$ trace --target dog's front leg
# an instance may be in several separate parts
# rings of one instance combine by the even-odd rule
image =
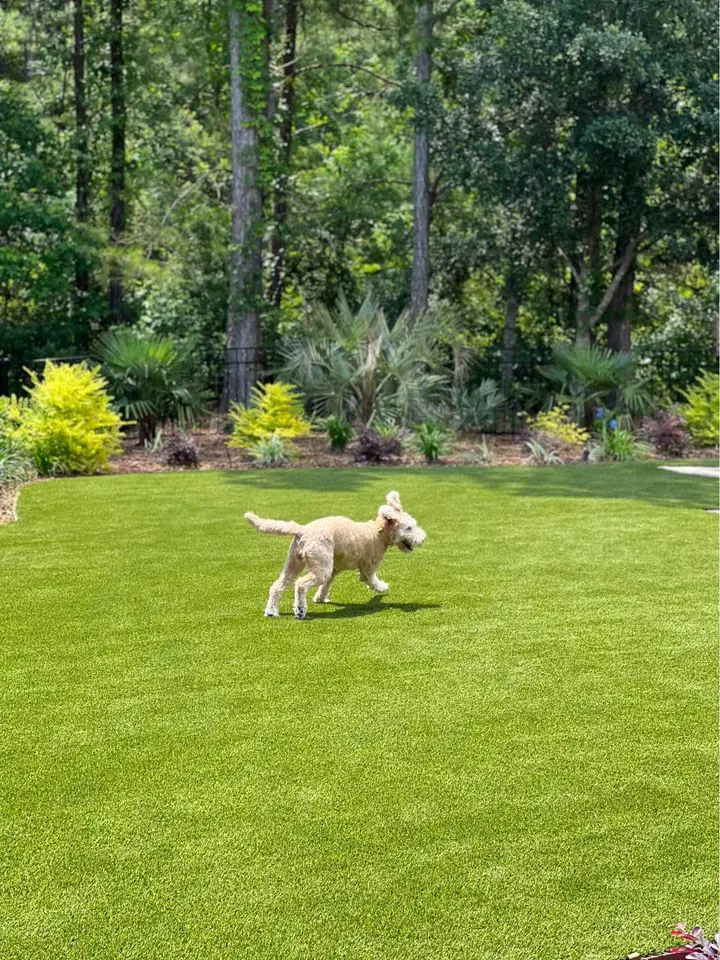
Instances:
[[[386,592],[390,589],[388,583],[378,578],[376,573],[373,569],[372,571],[361,571],[361,580],[372,590],[381,594]]]

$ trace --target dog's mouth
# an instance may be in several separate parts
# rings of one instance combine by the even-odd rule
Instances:
[[[406,540],[401,540],[398,545],[400,550],[404,552],[412,552],[415,546],[410,542]]]

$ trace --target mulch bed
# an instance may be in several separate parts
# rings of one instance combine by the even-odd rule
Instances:
[[[251,458],[242,451],[227,447],[228,434],[212,429],[201,429],[192,432],[200,457],[200,470],[230,470],[239,471],[257,469]],[[344,453],[329,452],[326,436],[315,434],[294,441],[296,456],[287,466],[296,467],[344,468],[366,466],[355,461],[352,454],[352,446]],[[111,460],[111,471],[118,473],[137,473],[166,472],[178,469],[169,467],[162,461],[162,453],[154,454],[139,446],[134,438],[124,440],[123,454]],[[454,440],[451,453],[437,463],[436,467],[485,466],[480,451],[482,438],[475,433],[459,434]],[[515,435],[493,435],[486,438],[493,452],[492,466],[520,465],[526,462],[529,453],[522,437]],[[427,466],[421,455],[406,451],[401,456],[392,458],[387,465],[402,467]],[[685,455],[694,459],[717,458],[717,452],[704,450],[692,450]],[[581,463],[581,452],[562,457],[565,463]]]
[[[256,469],[255,464],[244,452],[227,446],[228,434],[207,429],[194,431],[192,435],[199,449],[202,470],[245,470]],[[287,467],[304,467],[343,468],[363,466],[355,461],[352,454],[352,444],[344,453],[330,452],[326,436],[317,434],[294,440],[296,455]],[[162,453],[154,454],[138,446],[135,439],[124,440],[124,454],[111,460],[111,469],[117,473],[160,472],[170,470],[162,461]],[[478,466],[483,464],[480,452],[481,439],[476,435],[459,435],[454,441],[451,454],[439,461],[437,466]],[[528,453],[520,437],[501,435],[488,438],[488,444],[493,448],[493,465],[519,465],[526,461]],[[406,451],[400,456],[392,458],[387,465],[405,467],[422,466],[426,463],[421,455]]]
[[[0,524],[13,522],[16,518],[16,504],[20,488],[20,486],[8,488],[0,488]]]

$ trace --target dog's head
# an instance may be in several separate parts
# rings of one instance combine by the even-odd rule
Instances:
[[[418,526],[417,521],[410,515],[403,511],[399,495],[396,491],[391,491],[386,498],[386,503],[379,508],[378,516],[389,545],[396,546],[403,552],[409,553],[418,547],[426,540],[427,536],[424,530]]]

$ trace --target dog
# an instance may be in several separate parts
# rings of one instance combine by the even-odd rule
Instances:
[[[294,522],[263,519],[249,511],[243,515],[255,528],[264,533],[293,537],[286,562],[278,578],[271,586],[265,611],[267,617],[280,617],[279,605],[286,589],[295,581],[294,616],[303,620],[307,613],[307,593],[312,588],[318,588],[313,598],[316,603],[329,603],[329,591],[336,576],[343,571],[357,569],[361,580],[372,590],[380,594],[387,592],[389,585],[379,578],[376,572],[388,548],[395,546],[402,552],[410,553],[426,541],[427,535],[418,525],[415,519],[403,510],[398,491],[391,491],[386,498],[386,503],[379,507],[376,519],[362,523],[340,516],[323,517],[303,526]],[[298,577],[307,566],[308,574]]]

